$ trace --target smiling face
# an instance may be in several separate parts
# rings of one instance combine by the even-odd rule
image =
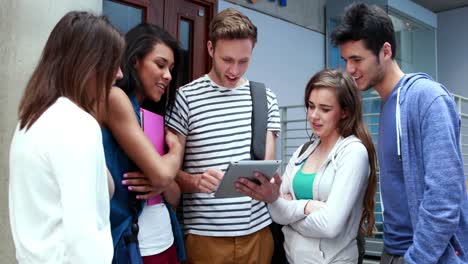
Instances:
[[[311,127],[313,130],[315,135],[319,137],[323,140],[327,138],[338,137],[339,135],[339,123],[341,119],[346,117],[345,111],[341,109],[337,99],[335,88],[319,87],[320,88],[315,88],[310,92],[307,111],[307,118]]]
[[[174,55],[172,49],[164,44],[156,44],[153,48],[151,52],[141,59],[137,60],[135,67],[139,79],[143,87],[143,93],[142,98],[149,99],[155,102],[159,102],[162,96],[166,91],[172,78],[170,70],[171,71],[174,66]]]
[[[348,41],[340,45],[341,56],[346,63],[346,71],[353,76],[360,91],[364,91],[377,86],[383,81],[384,75],[384,70],[379,58],[370,50],[366,48],[363,40],[356,41]]]
[[[234,88],[241,84],[241,80],[249,65],[253,47],[253,41],[247,38],[248,39],[232,39],[234,40],[221,39],[217,40],[214,47],[211,41],[208,42],[208,49],[209,53],[212,58],[212,69],[208,75],[214,82],[221,86],[228,88]]]

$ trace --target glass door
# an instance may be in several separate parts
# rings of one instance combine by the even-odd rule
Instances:
[[[388,12],[394,26],[396,34],[397,50],[396,59],[402,70],[407,73],[414,72],[425,72],[437,80],[436,45],[436,33],[435,28],[429,26],[412,18],[408,17],[392,8],[389,8]]]

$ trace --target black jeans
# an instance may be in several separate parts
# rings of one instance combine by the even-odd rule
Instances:
[[[363,262],[364,257],[365,253],[365,238],[363,233],[362,235],[359,231],[356,239],[358,251],[359,257],[358,255],[358,260],[357,264],[362,264]]]

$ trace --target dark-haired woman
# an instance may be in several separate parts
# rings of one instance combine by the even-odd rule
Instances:
[[[107,106],[108,93],[115,79],[122,76],[119,69],[120,61],[124,48],[124,41],[121,35],[105,18],[85,12],[70,12],[63,17],[53,29],[47,41],[40,60],[27,85],[19,107],[19,122],[12,141],[10,152],[9,205],[11,227],[18,263],[110,263],[113,251],[109,215],[109,188],[100,128],[96,118],[100,113],[96,110]]]
[[[129,31],[125,36],[126,46],[122,64],[123,78],[110,90],[109,105],[102,119],[102,131],[107,165],[114,179],[115,185],[115,194],[111,201],[111,225],[115,251],[113,263],[124,263],[134,255],[136,243],[131,243],[138,240],[140,252],[144,263],[177,263],[175,232],[180,231],[176,223],[171,223],[172,206],[177,205],[180,195],[180,190],[174,180],[181,163],[180,157],[182,148],[176,136],[171,131],[166,131],[166,144],[169,152],[160,156],[141,128],[140,105],[148,104],[147,108],[155,109],[163,115],[173,104],[175,96],[175,76],[177,72],[179,48],[175,39],[159,27],[147,24],[141,24]],[[138,235],[134,227],[137,221],[139,226]],[[133,209],[139,214],[138,222]],[[135,202],[134,195],[142,202]],[[146,202],[150,197],[152,202]]]

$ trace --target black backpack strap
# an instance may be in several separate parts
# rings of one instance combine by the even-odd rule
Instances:
[[[138,241],[139,226],[138,221],[140,211],[141,213],[142,207],[142,202],[136,198],[136,193],[134,192],[129,191],[129,205],[130,211],[132,215],[131,226],[131,234],[127,235],[124,239],[127,244],[133,243],[137,243]]]
[[[301,156],[308,148],[314,141],[309,141],[305,143],[304,143],[300,151],[298,156]]]
[[[250,81],[250,87],[252,102],[252,131],[251,154],[251,158],[254,160],[264,160],[265,156],[266,141],[266,137],[268,117],[268,111],[266,89],[265,85],[261,83]]]

